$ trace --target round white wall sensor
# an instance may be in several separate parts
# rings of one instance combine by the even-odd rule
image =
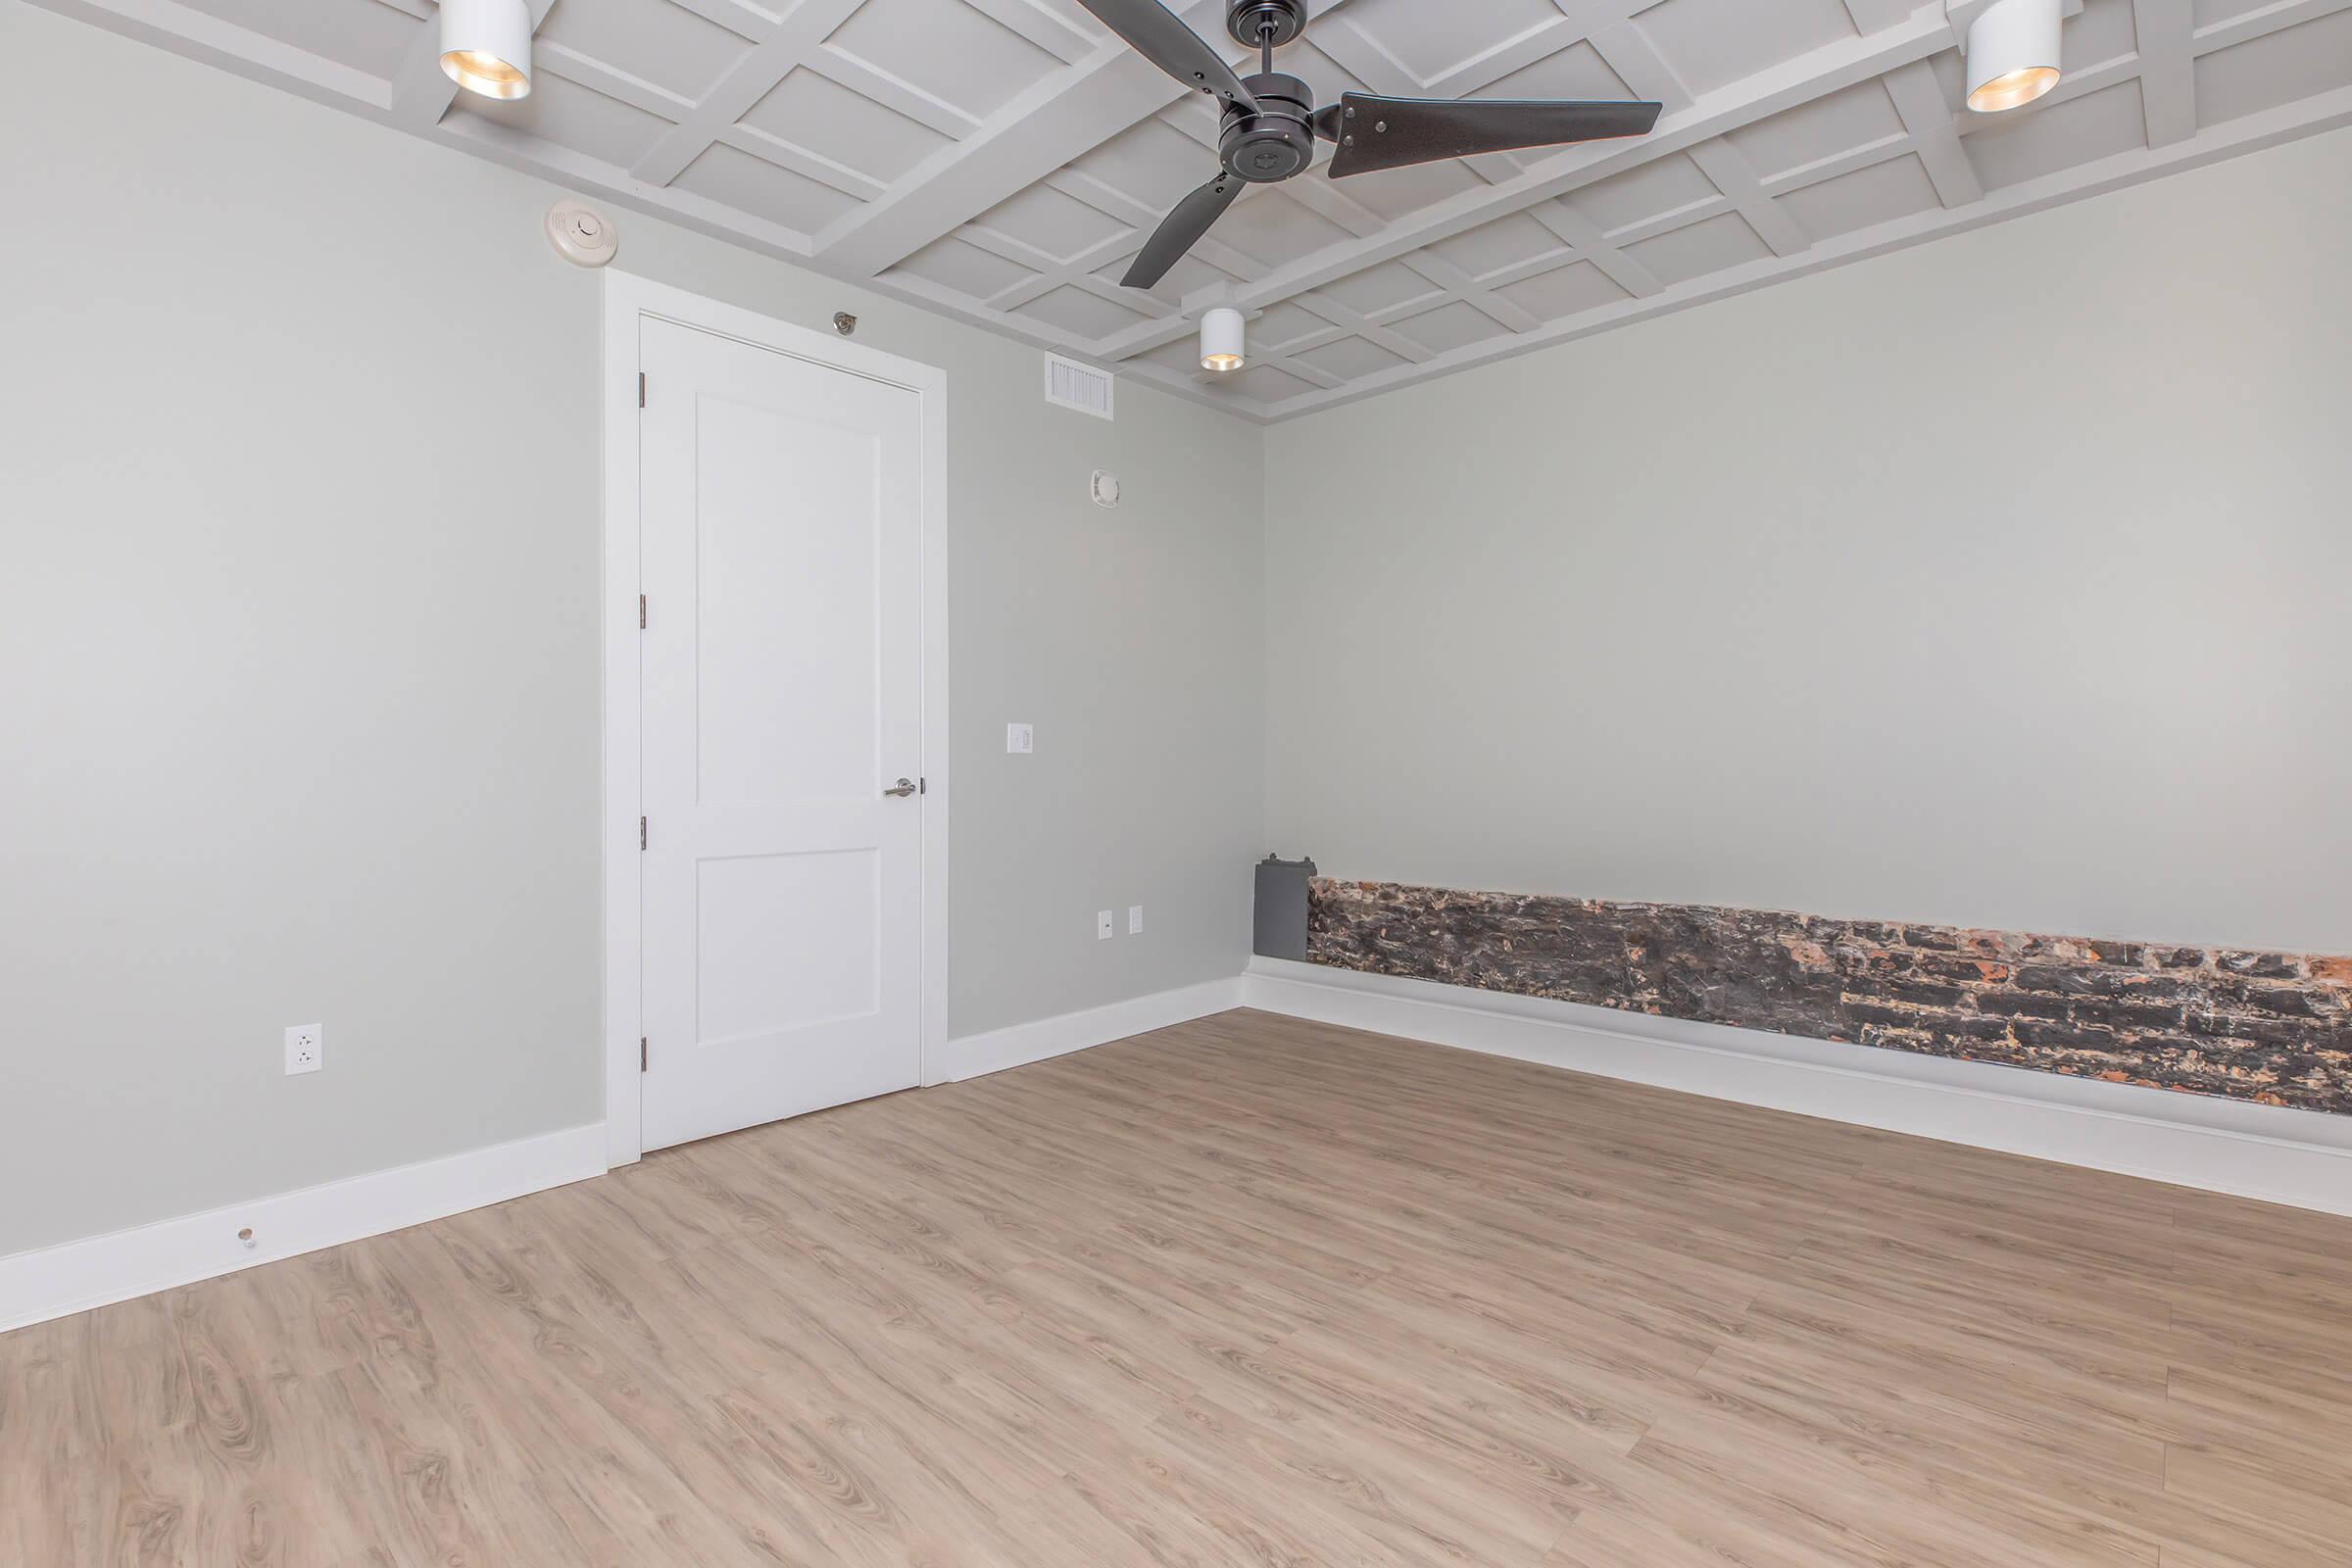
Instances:
[[[1117,477],[1103,470],[1095,470],[1092,476],[1091,487],[1092,498],[1098,506],[1107,508],[1117,507],[1120,499],[1120,486]]]
[[[601,268],[613,260],[617,250],[617,232],[609,217],[582,202],[568,200],[557,203],[547,214],[546,230],[557,251],[567,261],[582,268]]]

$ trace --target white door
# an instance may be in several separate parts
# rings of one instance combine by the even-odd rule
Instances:
[[[916,1085],[920,1075],[922,514],[923,426],[917,393],[699,330],[644,318],[640,346],[648,395],[641,418],[642,585],[648,599],[642,652],[643,1148],[656,1149]]]

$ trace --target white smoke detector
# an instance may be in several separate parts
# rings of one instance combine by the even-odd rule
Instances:
[[[613,260],[617,250],[617,232],[611,220],[598,210],[580,202],[566,199],[551,208],[546,217],[547,234],[560,255],[574,265],[584,268],[601,268]]]

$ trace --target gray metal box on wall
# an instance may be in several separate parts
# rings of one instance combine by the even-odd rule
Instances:
[[[1252,951],[1259,956],[1304,961],[1307,956],[1308,882],[1317,872],[1311,858],[1286,861],[1271,854],[1255,866],[1255,905]]]

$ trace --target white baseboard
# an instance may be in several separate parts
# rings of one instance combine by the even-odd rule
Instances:
[[[601,1122],[304,1189],[0,1258],[0,1332],[406,1227],[605,1173],[605,1130]],[[250,1247],[238,1238],[240,1228],[254,1232]]]
[[[2352,1118],[1682,1020],[1257,957],[1241,980],[1244,1006],[1705,1096],[2327,1212],[2352,1215]]]
[[[1045,1059],[1241,1006],[1241,978],[1236,976],[1152,994],[1092,1008],[950,1040],[935,1083],[959,1081]]]

